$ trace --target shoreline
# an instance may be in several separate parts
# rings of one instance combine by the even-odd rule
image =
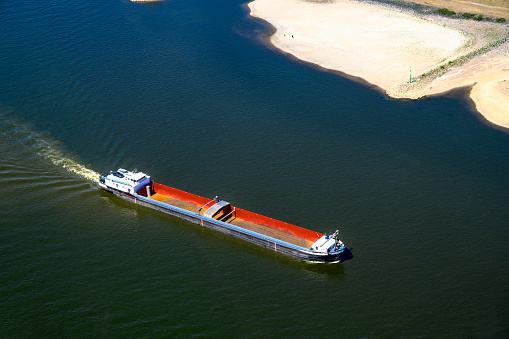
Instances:
[[[363,80],[382,89],[390,97],[400,99],[406,98],[415,99],[447,92],[457,87],[471,87],[470,96],[478,112],[488,121],[509,130],[509,50],[509,25],[490,22],[480,22],[464,19],[452,19],[432,14],[416,13],[407,9],[373,2],[367,3],[348,0],[311,1],[299,0],[255,0],[247,4],[251,16],[267,21],[276,30],[268,40],[275,48],[290,54],[302,61],[314,64],[326,69],[343,73]]]

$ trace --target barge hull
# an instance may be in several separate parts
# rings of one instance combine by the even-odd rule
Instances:
[[[307,249],[273,238],[249,231],[243,230],[238,227],[232,226],[223,222],[208,218],[198,214],[165,204],[158,204],[157,201],[136,194],[131,195],[101,186],[101,188],[127,201],[156,210],[183,220],[206,227],[213,230],[257,245],[286,255],[301,260],[315,262],[337,262],[341,261],[341,253],[333,255],[315,253]]]

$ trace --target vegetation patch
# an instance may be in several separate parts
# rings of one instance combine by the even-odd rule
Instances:
[[[449,69],[454,66],[459,66],[464,64],[473,58],[477,56],[485,53],[509,41],[509,35],[506,35],[505,37],[499,40],[485,46],[469,53],[454,60],[448,62],[448,64],[439,66],[436,68],[426,73],[422,74],[415,79],[416,81],[429,80],[436,78],[442,75]]]
[[[457,14],[453,11],[448,10],[450,9],[444,8],[442,8],[438,10],[439,13],[446,16],[453,16]]]

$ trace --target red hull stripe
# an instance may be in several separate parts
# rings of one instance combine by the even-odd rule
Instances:
[[[173,188],[159,184],[154,182],[154,191],[157,193],[175,198],[184,201],[194,204],[200,207],[207,203],[211,200],[200,196],[183,191]]]
[[[287,223],[251,212],[236,207],[236,216],[241,219],[263,225],[276,230],[314,242],[324,235],[323,234],[306,229]],[[154,191],[157,193],[168,196],[194,204],[198,207],[200,207],[211,201],[212,199],[205,198],[200,196],[183,191],[163,185],[154,182]]]
[[[236,208],[236,214],[238,218],[261,224],[288,234],[296,236],[300,238],[308,240],[314,242],[324,235],[323,234],[303,228],[284,222],[261,215],[238,208]]]

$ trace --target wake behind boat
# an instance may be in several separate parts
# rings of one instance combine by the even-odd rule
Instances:
[[[329,236],[270,218],[232,206],[229,202],[221,200],[217,197],[213,199],[209,199],[153,182],[149,176],[140,172],[134,172],[123,169],[119,169],[99,176],[98,184],[101,188],[118,196],[123,199],[136,203],[217,231],[238,238],[301,260],[316,262],[339,262],[346,247],[338,237],[338,230]]]

